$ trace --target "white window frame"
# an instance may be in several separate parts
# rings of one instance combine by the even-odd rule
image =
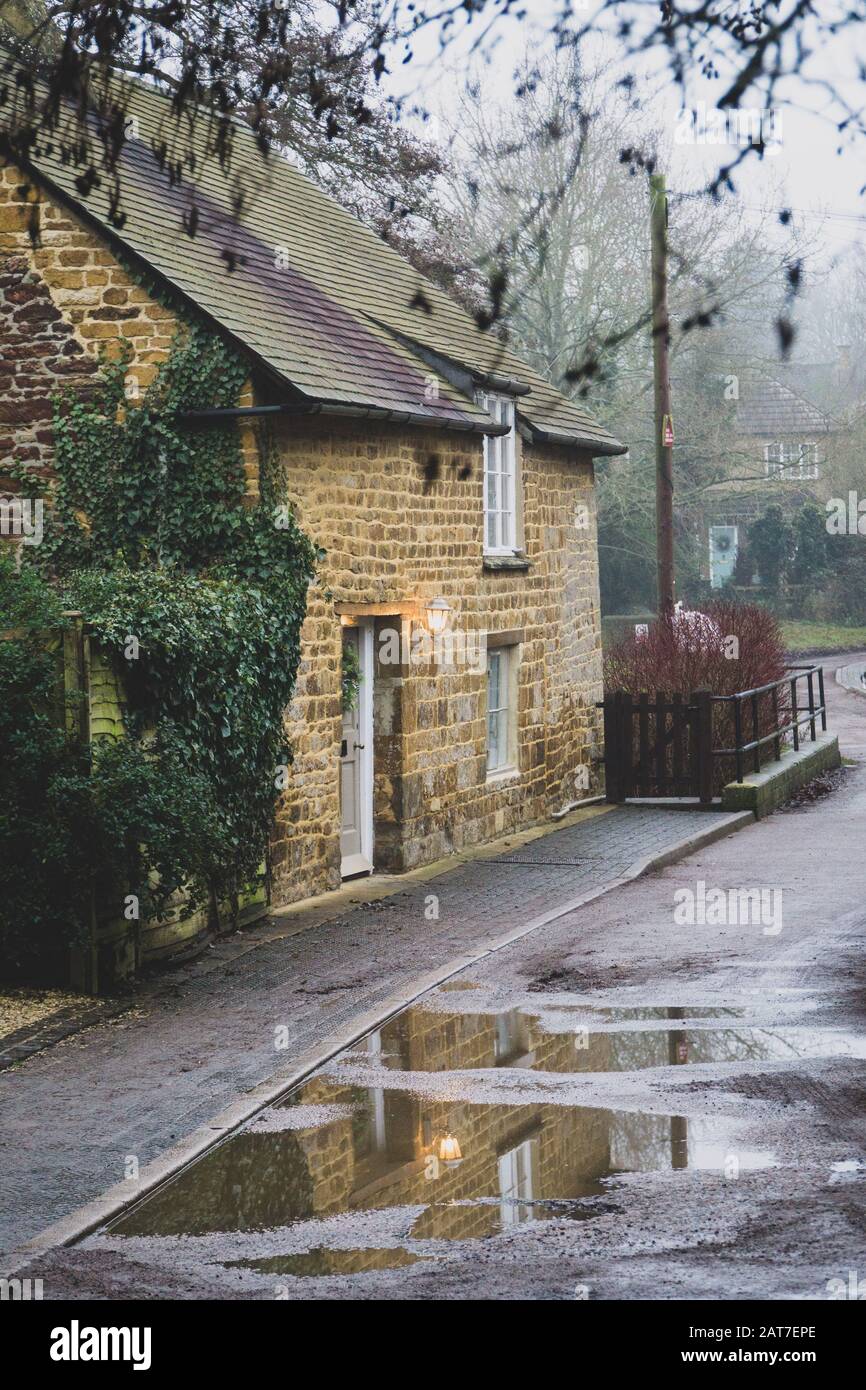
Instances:
[[[485,555],[512,555],[518,552],[518,482],[515,402],[512,398],[491,393],[479,393],[476,400],[498,423],[510,426],[509,433],[504,436],[484,436],[484,525],[483,550]]]
[[[371,1088],[368,1092],[372,1105],[372,1127],[374,1152],[385,1153],[387,1148],[387,1130],[385,1100],[385,1090],[381,1088]],[[382,1037],[381,1030],[377,1030],[367,1039],[367,1049],[371,1058],[371,1066],[382,1067]]]
[[[819,479],[818,443],[811,441],[796,442],[791,441],[777,441],[764,446],[764,456],[767,476],[802,481]]]
[[[500,1219],[503,1226],[517,1225],[531,1217],[531,1207],[522,1204],[533,1201],[534,1193],[535,1139],[531,1137],[500,1155],[497,1163],[500,1200]]]
[[[516,770],[516,675],[520,647],[509,645],[489,647],[487,652],[486,681],[487,702],[486,725],[487,778],[494,778]],[[491,670],[494,666],[498,671],[497,703],[491,707]],[[492,734],[492,716],[496,719],[495,739]]]

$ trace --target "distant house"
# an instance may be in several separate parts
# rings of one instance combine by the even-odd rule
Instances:
[[[144,86],[133,97],[129,138],[122,157],[124,225],[111,225],[108,187],[82,193],[76,168],[62,159],[61,142],[47,143],[25,170],[6,167],[0,186],[0,327],[5,373],[0,429],[6,458],[25,458],[42,468],[49,494],[52,462],[51,395],[60,384],[87,386],[101,347],[121,337],[132,345],[130,405],[166,359],[174,333],[193,317],[204,321],[242,353],[250,371],[235,417],[242,431],[249,495],[258,491],[257,418],[268,418],[300,524],[326,552],[303,632],[303,661],[288,723],[295,756],[271,847],[272,901],[279,904],[334,888],[347,875],[407,869],[552,815],[596,790],[601,653],[593,457],[624,452],[622,446],[578,405],[561,395],[286,160],[262,155],[250,130],[237,125],[233,161],[244,196],[240,219],[234,221],[230,189],[202,134],[196,171],[173,185],[170,160],[159,163],[152,150],[172,135],[170,103]],[[355,707],[341,708],[341,661],[351,646],[363,677]],[[193,238],[181,226],[194,203],[198,225]],[[207,428],[204,410],[189,428]]]
[[[779,504],[786,513],[796,512],[807,500],[819,498],[822,473],[839,426],[830,416],[791,386],[764,374],[755,374],[741,382],[741,397],[737,404],[728,477],[705,492],[699,522],[703,558],[702,573],[714,589],[721,588],[734,577],[739,554],[746,544],[749,525],[772,504]]]

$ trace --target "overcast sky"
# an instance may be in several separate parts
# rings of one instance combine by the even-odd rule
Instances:
[[[853,240],[866,240],[866,140],[860,138],[838,155],[840,139],[827,95],[819,85],[822,79],[837,85],[854,105],[866,98],[866,88],[856,77],[858,59],[866,64],[866,38],[861,27],[850,26],[831,44],[820,44],[803,66],[802,75],[785,82],[785,101],[763,117],[773,150],[762,161],[751,157],[736,175],[738,190],[746,208],[764,205],[793,208],[809,232],[820,231],[820,246],[824,260],[831,263]],[[477,51],[481,24],[465,25],[444,58],[439,57],[437,38],[432,30],[416,42],[412,63],[404,67],[395,62],[386,81],[390,93],[419,99],[448,126],[463,84],[472,71],[487,72],[485,87],[498,91],[505,102],[513,90],[513,72],[529,46],[538,53],[550,52],[549,24],[561,6],[556,0],[532,0],[526,20],[500,19]],[[675,143],[667,183],[672,190],[695,189],[734,151],[715,144]],[[649,57],[643,62],[641,92],[653,121],[682,139],[681,95],[659,72],[659,61]],[[689,106],[712,108],[725,84],[697,78],[691,82]],[[610,55],[618,51],[609,39],[590,43],[590,53]],[[819,0],[821,4],[835,9],[835,0]]]

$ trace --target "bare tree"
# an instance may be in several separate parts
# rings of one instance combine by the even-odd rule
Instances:
[[[649,603],[654,582],[652,357],[647,177],[641,162],[620,157],[626,142],[648,152],[644,164],[668,159],[667,139],[631,99],[610,83],[608,67],[590,69],[571,47],[547,64],[542,82],[526,67],[518,96],[498,104],[481,81],[471,85],[455,122],[455,216],[472,259],[502,283],[500,331],[509,333],[519,352],[566,394],[591,394],[593,410],[630,441],[630,455],[598,464],[602,574],[607,592],[644,592]],[[791,264],[801,265],[808,249],[799,232],[773,235],[774,217],[748,214],[730,194],[715,198],[706,191],[673,197],[671,209],[671,356],[676,413],[677,491],[681,570],[686,578],[697,548],[689,513],[714,485],[734,478],[758,478],[758,466],[736,441],[736,389],[776,348],[772,325],[785,309]]]
[[[129,89],[122,78],[152,81],[170,93],[179,124],[173,140],[177,164],[184,164],[184,114],[194,114],[210,123],[213,145],[231,179],[233,119],[239,116],[256,130],[262,149],[279,148],[325,189],[409,255],[417,253],[433,270],[451,264],[441,232],[436,183],[444,168],[440,150],[401,121],[397,105],[379,90],[366,48],[340,23],[336,5],[324,8],[310,0],[286,0],[275,7],[252,0],[188,0],[158,4],[116,4],[78,0],[68,4],[39,0],[2,0],[0,14],[12,52],[6,61],[6,89],[0,111],[0,128],[10,155],[24,155],[38,136],[55,129],[59,106],[78,105],[81,141],[75,152],[85,178],[102,171],[115,175],[125,137],[124,112]],[[106,118],[98,125],[84,119],[90,109]],[[363,30],[364,16],[359,9],[354,26]],[[122,177],[116,202],[122,213]]]
[[[265,144],[279,136],[280,114],[293,109],[296,138],[313,139],[313,123],[337,141],[353,123],[362,129],[377,120],[370,87],[392,66],[413,64],[418,40],[426,32],[436,35],[442,54],[461,38],[477,54],[491,48],[508,22],[531,28],[531,11],[514,0],[206,0],[1,0],[0,13],[19,51],[8,73],[27,92],[36,53],[48,94],[18,115],[33,130],[51,123],[59,101],[71,99],[84,111],[104,100],[107,71],[158,81],[173,93],[177,111],[204,107],[215,121],[215,139],[223,153],[229,149],[231,115],[244,112]],[[550,8],[547,37],[561,47],[578,46],[589,35],[611,37],[619,54],[614,82],[635,97],[661,82],[676,84],[687,107],[694,77],[715,81],[717,109],[734,112],[744,104],[772,106],[791,100],[811,102],[838,130],[841,143],[863,134],[864,71],[854,67],[851,83],[833,78],[833,60],[843,72],[852,30],[866,18],[866,0],[704,0],[694,3],[636,0],[560,0]],[[761,138],[744,143],[711,177],[712,191],[732,187],[739,164],[764,157]],[[119,140],[110,128],[100,135],[103,160],[116,163]],[[97,157],[85,138],[81,159]]]

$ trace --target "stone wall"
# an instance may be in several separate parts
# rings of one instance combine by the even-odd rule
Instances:
[[[169,353],[182,317],[142,286],[97,234],[13,167],[0,168],[0,491],[4,489],[3,464],[8,459],[30,464],[36,477],[50,478],[53,453],[52,395],[66,388],[86,393],[93,385],[101,354],[116,360],[125,340],[132,349],[125,390],[131,407],[140,399]],[[248,491],[257,492],[256,468],[247,460]],[[251,401],[250,386],[242,394],[242,404]]]
[[[523,446],[525,570],[487,569],[482,554],[482,441],[477,437],[294,418],[278,435],[277,444],[300,524],[326,551],[303,631],[303,658],[288,721],[295,750],[291,784],[280,811],[274,849],[274,900],[284,902],[338,886],[340,866],[339,748],[341,623],[369,619],[375,626],[376,667],[374,689],[375,868],[399,872],[540,820],[598,789],[593,761],[599,751],[599,720],[593,703],[601,696],[601,652],[592,464],[561,449]],[[517,766],[513,774],[488,779],[486,768],[486,673],[484,638],[510,632],[519,639]],[[409,634],[424,633],[424,604],[439,595],[448,600],[454,652],[471,656],[471,662],[438,662],[429,650],[413,658]],[[400,665],[391,663],[395,632],[402,637]],[[434,482],[429,481],[431,455],[439,461]]]
[[[49,473],[52,454],[51,395],[62,387],[85,389],[94,381],[100,347],[116,355],[121,338],[129,341],[135,351],[127,382],[131,398],[145,389],[167,355],[177,323],[176,316],[135,282],[105,244],[77,219],[43,194],[15,168],[0,169],[0,289],[0,464],[14,452],[15,457]]]

